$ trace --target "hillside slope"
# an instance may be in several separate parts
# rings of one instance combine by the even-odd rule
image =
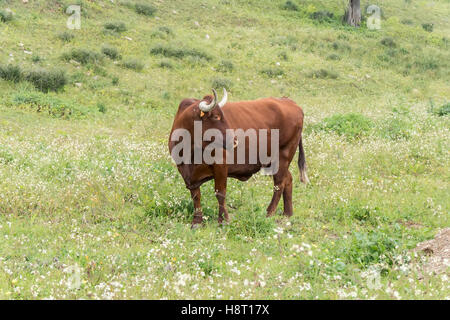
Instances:
[[[449,1],[390,0],[372,2],[382,9],[381,30],[354,29],[341,24],[342,1],[268,1],[264,0],[136,1],[0,0],[0,239],[0,298],[228,298],[241,299],[448,298],[449,287],[444,274],[422,276],[422,258],[410,253],[417,243],[433,237],[440,229],[449,226],[449,102],[450,96]],[[204,228],[191,232],[192,204],[184,184],[168,154],[167,141],[172,120],[181,98],[201,97],[225,85],[232,101],[287,95],[305,109],[305,148],[311,185],[305,188],[296,178],[294,185],[294,218],[264,218],[273,187],[270,177],[258,175],[246,183],[230,181],[228,196],[232,221],[228,227],[217,227],[217,204],[210,183],[202,187],[204,213],[208,220]],[[81,30],[68,30],[66,8],[75,2],[81,5]],[[298,177],[297,167],[291,166],[293,176]]]

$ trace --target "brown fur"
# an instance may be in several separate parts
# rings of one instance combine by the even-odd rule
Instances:
[[[289,216],[293,215],[292,196],[292,176],[288,169],[298,147],[299,147],[299,158],[298,162],[302,182],[307,182],[306,167],[302,142],[302,134],[304,113],[301,108],[293,101],[287,98],[267,98],[251,101],[229,102],[223,108],[217,107],[200,118],[199,104],[202,100],[192,99],[186,99],[181,102],[177,113],[175,117],[171,133],[178,128],[188,129],[193,138],[193,126],[194,120],[202,120],[203,132],[209,128],[216,128],[225,133],[225,129],[257,129],[269,129],[279,129],[279,171],[273,176],[274,182],[274,193],[271,201],[267,209],[267,216],[273,216],[282,194],[284,202],[284,215]],[[178,165],[178,169],[184,179],[186,186],[191,192],[195,210],[194,214],[193,225],[203,222],[200,200],[200,187],[204,182],[214,179],[216,195],[219,205],[219,223],[229,220],[225,202],[227,177],[235,178],[245,182],[263,167],[259,161],[255,164],[248,164],[248,143],[245,144],[247,158],[244,164],[215,164],[211,165],[203,164],[184,164]],[[208,102],[212,101],[212,96],[206,96],[203,100]],[[171,152],[175,142],[169,142],[169,149]],[[270,138],[268,138],[268,149],[270,155]],[[224,157],[227,151],[224,149]]]

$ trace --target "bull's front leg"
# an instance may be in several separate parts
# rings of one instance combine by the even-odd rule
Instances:
[[[194,228],[200,225],[203,221],[203,216],[201,206],[201,195],[200,188],[198,188],[190,190],[194,206],[194,217],[192,223],[192,228]]]
[[[213,167],[214,172],[215,188],[215,194],[218,201],[219,207],[219,212],[218,221],[221,225],[225,219],[225,222],[229,222],[229,216],[226,207],[226,196],[227,174],[227,164],[215,164]]]

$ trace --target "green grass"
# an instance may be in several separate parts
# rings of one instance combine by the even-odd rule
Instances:
[[[448,299],[449,285],[442,275],[421,274],[426,259],[411,252],[417,243],[432,238],[440,228],[449,227],[449,120],[448,116],[450,55],[448,45],[450,3],[442,0],[432,2],[395,0],[378,2],[384,13],[381,30],[354,29],[341,24],[342,1],[287,1],[238,1],[175,1],[152,2],[157,11],[147,15],[135,11],[137,1],[83,1],[81,30],[67,30],[64,9],[68,2],[35,0],[25,4],[20,1],[0,2],[0,12],[11,8],[13,20],[0,23],[0,269],[0,298],[9,299],[198,299]],[[168,152],[167,139],[179,102],[186,97],[201,98],[212,88],[228,87],[230,101],[287,96],[302,106],[305,114],[304,145],[311,184],[306,187],[299,182],[296,162],[292,161],[294,216],[288,220],[282,217],[282,201],[275,217],[264,217],[273,191],[272,178],[258,174],[245,183],[229,179],[227,198],[232,223],[220,228],[217,223],[218,210],[212,181],[201,187],[205,226],[191,231],[193,208],[189,193]],[[61,70],[65,75],[64,85],[41,87],[40,83],[52,83],[45,72],[27,80],[27,74],[36,70]],[[432,32],[423,29],[422,24],[433,24]]]

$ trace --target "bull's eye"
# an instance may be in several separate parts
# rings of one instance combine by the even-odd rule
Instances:
[[[213,119],[217,121],[221,120],[221,119],[220,115],[214,115]]]

